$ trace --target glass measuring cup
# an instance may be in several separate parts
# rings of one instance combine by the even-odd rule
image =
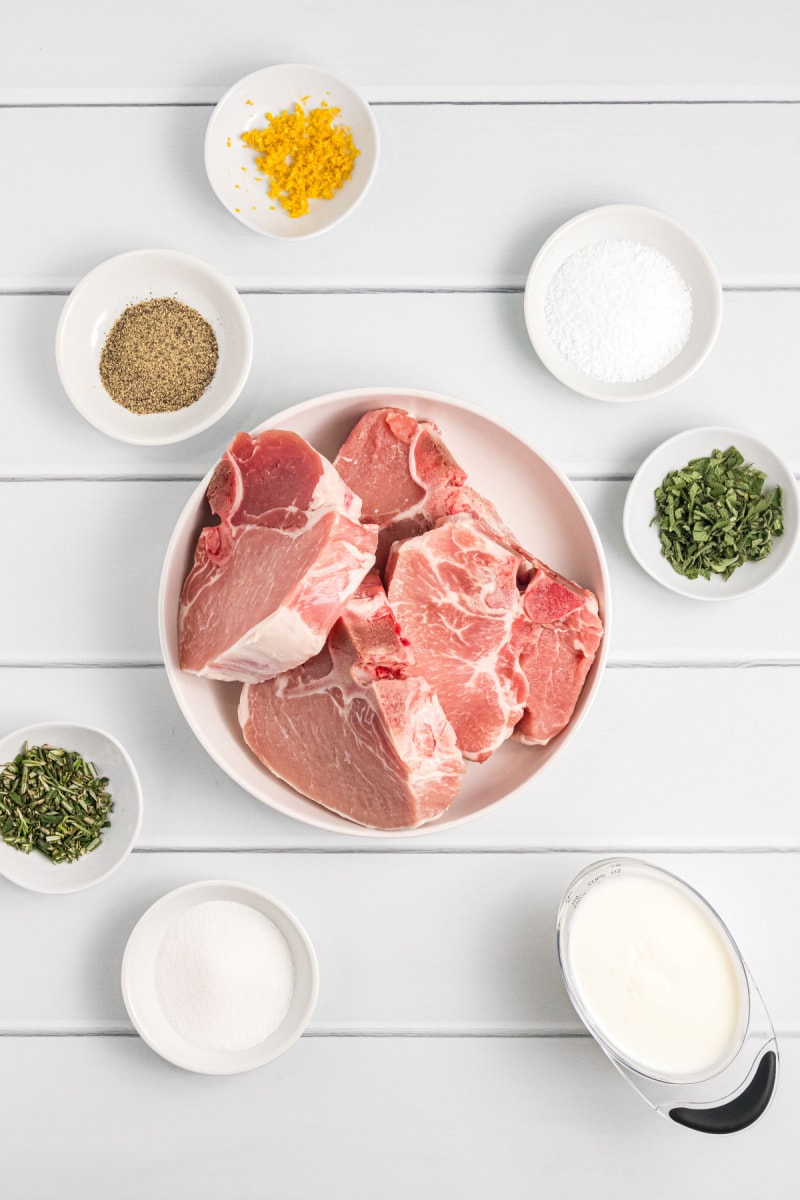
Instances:
[[[746,1128],[764,1113],[774,1093],[778,1070],[778,1048],[771,1020],[755,983],[727,927],[709,903],[687,883],[671,873],[636,858],[622,857],[599,860],[580,872],[567,889],[559,909],[557,924],[557,948],[562,977],[570,1000],[589,1031],[626,1080],[659,1113],[684,1126],[706,1133],[730,1133]],[[589,892],[624,876],[625,880],[653,881],[668,885],[694,906],[715,931],[726,950],[739,993],[739,1023],[725,1055],[709,1067],[690,1072],[673,1073],[663,1069],[654,1070],[633,1059],[603,1029],[582,995],[569,951],[576,909]]]

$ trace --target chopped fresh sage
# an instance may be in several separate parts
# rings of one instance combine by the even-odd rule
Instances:
[[[106,788],[109,779],[99,776],[93,763],[85,760],[78,753],[49,745],[29,746],[26,741],[14,760],[0,767],[0,837],[10,846],[27,854],[37,849],[55,863],[72,862],[99,846],[103,831],[110,823],[108,818],[114,803]]]
[[[771,552],[773,538],[784,531],[781,488],[776,487],[764,493],[765,473],[745,461],[741,453],[732,445],[726,451],[714,450],[710,456],[693,459],[685,467],[670,472],[655,491],[656,515],[651,523],[658,523],[662,553],[677,573],[689,579],[710,578],[713,572],[726,580],[744,563],[762,560]]]

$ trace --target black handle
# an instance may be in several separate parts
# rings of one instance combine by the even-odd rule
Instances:
[[[708,1109],[677,1108],[670,1111],[669,1115],[676,1123],[701,1132],[723,1134],[740,1131],[756,1121],[764,1112],[771,1098],[777,1080],[777,1054],[772,1050],[765,1053],[750,1083],[738,1097],[726,1104]]]

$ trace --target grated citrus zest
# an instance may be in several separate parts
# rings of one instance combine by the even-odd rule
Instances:
[[[301,103],[296,104],[293,111],[283,111],[275,115],[267,113],[268,128],[245,131],[241,136],[243,142],[257,153],[256,168],[269,177],[268,195],[282,206],[290,217],[296,218],[308,213],[310,199],[330,199],[351,175],[356,157],[360,152],[355,145],[349,127],[332,124],[341,110],[322,101],[320,106],[307,111]]]

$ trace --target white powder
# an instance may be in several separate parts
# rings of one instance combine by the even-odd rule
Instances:
[[[260,1043],[280,1024],[288,1009],[294,987],[294,959],[284,935],[271,920],[248,905],[233,901],[207,901],[189,908],[168,927],[158,951],[155,968],[156,993],[164,1015],[179,1035],[199,1048],[228,1052],[243,1051]]]
[[[587,377],[609,383],[642,381],[653,376],[676,357],[687,343],[692,323],[692,291],[670,261],[653,247],[628,238],[587,245],[567,258],[550,281],[545,300],[545,317],[548,333],[564,358]]]

